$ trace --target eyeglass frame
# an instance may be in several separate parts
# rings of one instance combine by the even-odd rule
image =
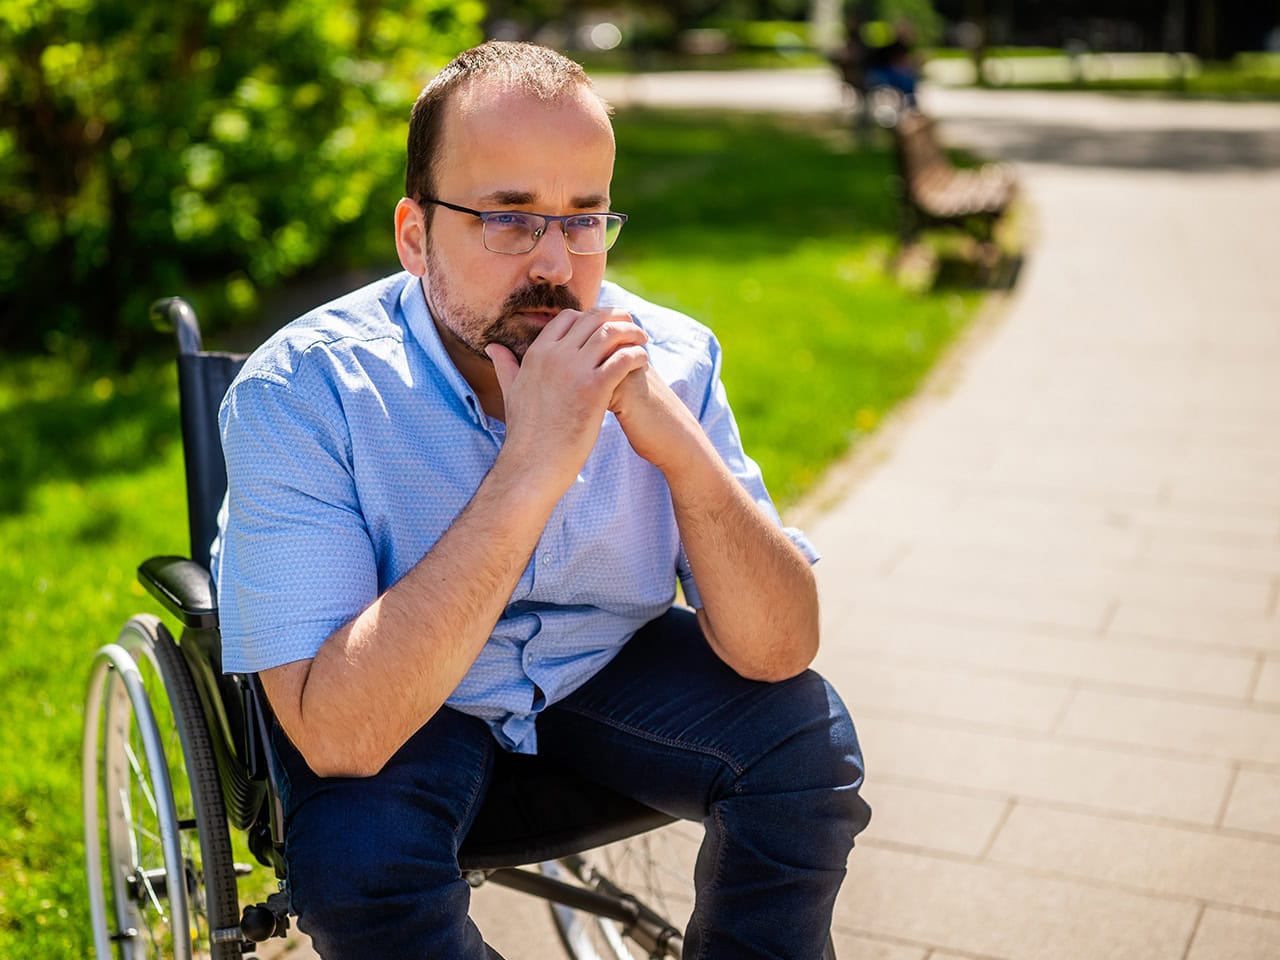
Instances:
[[[482,221],[482,227],[486,227],[490,217],[499,215],[514,214],[543,219],[543,227],[534,231],[532,243],[526,250],[517,252],[492,250],[484,240],[485,235],[482,229],[482,241],[486,250],[502,255],[523,255],[535,249],[551,222],[559,222],[569,252],[581,256],[590,256],[608,252],[616,241],[616,233],[613,243],[601,250],[590,253],[580,253],[569,246],[568,234],[565,228],[566,221],[585,216],[607,216],[619,219],[619,232],[628,220],[628,215],[612,211],[587,211],[566,215],[550,215],[525,211],[509,210],[480,211],[431,197],[419,197],[417,203],[422,204],[430,203],[476,217]]]

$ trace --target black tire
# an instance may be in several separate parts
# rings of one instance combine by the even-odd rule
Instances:
[[[204,716],[184,658],[166,627],[154,616],[138,615],[125,624],[114,646],[101,650],[91,686],[85,748],[86,845],[98,852],[97,872],[90,853],[91,902],[99,889],[94,921],[100,960],[103,941],[114,943],[113,955],[123,960],[232,960],[241,956],[236,875],[215,759]],[[184,876],[186,896],[171,897],[168,877]],[[125,673],[134,665],[144,695],[131,691]],[[168,772],[151,769],[161,762]],[[92,809],[87,794],[94,790]]]

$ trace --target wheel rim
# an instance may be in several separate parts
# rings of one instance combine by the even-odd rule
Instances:
[[[211,956],[211,927],[204,897],[203,862],[180,735],[148,637],[130,623],[117,643],[99,651],[90,697],[85,746],[85,819],[95,943],[100,958],[118,956],[125,960],[204,960]]]

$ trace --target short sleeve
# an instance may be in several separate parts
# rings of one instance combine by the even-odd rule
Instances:
[[[721,377],[721,349],[715,337],[710,335],[707,354],[710,369],[701,409],[696,411],[702,427],[730,471],[760,508],[777,524],[812,565],[821,556],[802,531],[793,527],[784,527],[764,483],[760,468],[745,452]],[[686,555],[682,547],[677,564],[677,574],[686,601],[696,609],[703,605]]]
[[[357,499],[345,422],[337,397],[321,389],[305,393],[295,383],[253,377],[236,382],[221,407],[220,422],[229,484],[216,568],[225,671],[256,671],[315,656],[325,638],[375,601],[378,590],[376,555]]]

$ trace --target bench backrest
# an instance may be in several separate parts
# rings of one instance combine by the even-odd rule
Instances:
[[[898,152],[900,170],[909,191],[924,178],[932,173],[950,170],[950,164],[937,141],[932,120],[917,111],[907,111],[901,114],[895,127],[895,146]]]

